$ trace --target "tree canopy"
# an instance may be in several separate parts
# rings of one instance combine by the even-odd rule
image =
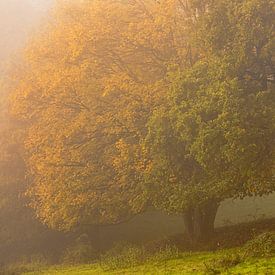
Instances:
[[[26,50],[24,59],[14,74],[16,80],[11,101],[12,112],[25,126],[25,159],[30,181],[28,192],[37,215],[42,221],[52,227],[67,230],[82,224],[114,224],[125,220],[152,205],[170,212],[188,213],[189,218],[195,215],[205,219],[205,227],[212,227],[219,202],[225,198],[268,193],[274,191],[274,103],[274,8],[271,0],[231,1],[227,0],[187,1],[174,0],[148,1],[139,0],[127,1],[60,1],[47,24],[30,42]]]

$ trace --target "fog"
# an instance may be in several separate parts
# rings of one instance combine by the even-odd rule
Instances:
[[[238,264],[250,259],[249,248],[254,242],[265,249],[250,257],[261,255],[268,262],[273,248],[265,248],[273,239],[275,230],[274,137],[274,60],[270,29],[274,27],[270,0],[264,5],[261,1],[217,0],[194,1],[166,0],[0,0],[0,274],[21,274],[26,271],[52,270],[52,264],[64,274],[76,274],[66,271],[66,267],[78,269],[80,265],[93,263],[90,268],[100,274],[106,270],[138,267],[152,262],[154,267],[159,268],[165,259],[165,271],[151,271],[147,265],[142,269],[151,274],[167,274],[166,261],[173,259],[182,261],[176,274],[188,274],[181,269],[186,266],[205,274],[200,258],[191,263],[184,264],[186,252],[209,252],[210,261],[204,264],[207,271],[211,263],[222,262],[217,271],[227,269],[219,250],[233,251],[232,260]]]
[[[5,83],[4,79],[6,75],[7,71],[10,66],[8,65],[12,60],[16,60],[15,57],[19,55],[21,49],[23,49],[25,44],[39,26],[39,25],[46,16],[53,3],[53,0],[0,0],[0,84]],[[0,113],[1,130],[8,125],[7,118],[5,110],[7,106],[6,102],[8,97],[2,95],[5,95],[7,89],[2,84],[0,91],[1,98],[0,99],[1,108]]]
[[[27,38],[31,31],[35,29],[52,4],[52,0],[0,0],[0,56],[1,64],[5,60],[17,49],[23,46]]]

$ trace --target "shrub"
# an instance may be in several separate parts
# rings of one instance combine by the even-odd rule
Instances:
[[[274,233],[267,232],[259,235],[253,239],[247,242],[243,249],[244,253],[245,256],[256,257],[263,257],[270,256],[275,253],[275,237]]]
[[[206,263],[206,261],[204,264],[206,268],[207,273],[210,274],[220,274],[221,272],[221,270],[226,270],[237,265],[242,262],[243,262],[244,258],[243,257],[240,253],[239,251],[233,251],[235,252],[227,253],[222,255],[216,259],[210,261]]]
[[[111,249],[101,256],[101,264],[104,270],[105,269],[115,269],[122,268],[131,267],[144,263],[146,259],[146,253],[144,248],[125,243],[116,243]]]
[[[111,270],[121,268],[128,268],[139,265],[143,264],[149,261],[154,261],[158,262],[167,260],[175,258],[178,258],[180,254],[178,248],[174,245],[170,245],[162,246],[155,248],[153,253],[147,246],[147,250],[144,246],[136,246],[124,242],[120,242],[115,244],[111,249],[101,256],[101,264],[104,269]]]
[[[159,249],[151,258],[152,260],[159,261],[163,261],[171,259],[179,258],[180,252],[179,254],[179,249],[174,245],[167,245],[164,247]]]
[[[95,249],[89,244],[76,244],[67,248],[64,253],[62,258],[62,262],[65,264],[85,264],[90,263],[96,259],[97,254]]]
[[[76,244],[78,245],[71,246],[65,250],[65,251],[62,258],[62,262],[66,264],[84,264],[92,262],[96,257],[96,252],[94,248],[91,245],[87,244]]]
[[[73,244],[70,245],[65,251],[61,259],[62,263],[67,264],[72,264],[70,265],[77,264],[85,264],[93,262],[97,257],[97,252],[92,245],[89,240],[89,237],[85,234],[81,234],[81,235],[77,237]]]
[[[219,266],[226,269],[233,267],[237,265],[243,261],[243,257],[241,256],[239,252],[235,252],[233,253],[229,253],[225,254],[219,258],[217,262],[218,266]]]

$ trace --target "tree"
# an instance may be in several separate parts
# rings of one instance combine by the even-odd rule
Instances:
[[[193,42],[203,54],[191,68],[171,74],[171,91],[167,98],[168,104],[155,112],[150,121],[147,145],[151,152],[152,162],[147,177],[156,205],[171,212],[183,212],[187,231],[194,241],[207,237],[213,233],[215,217],[219,203],[225,198],[267,194],[275,190],[274,173],[274,139],[275,135],[274,112],[275,108],[274,87],[274,39],[274,27],[272,21],[274,14],[271,1],[228,1],[210,1],[206,12],[199,17],[196,25],[197,35]]]
[[[211,234],[219,202],[225,198],[267,193],[274,190],[274,144],[274,85],[274,63],[272,38],[274,33],[272,22],[274,13],[271,0],[231,1],[227,0],[185,1],[176,0],[148,1],[102,1],[61,1],[48,23],[27,47],[22,67],[18,67],[15,74],[16,84],[13,89],[12,111],[20,121],[25,123],[25,157],[31,183],[28,191],[38,218],[51,227],[66,230],[85,224],[113,224],[122,222],[145,210],[149,203],[167,211],[183,213],[190,237],[195,240]]]

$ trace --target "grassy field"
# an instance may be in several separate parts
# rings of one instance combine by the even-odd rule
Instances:
[[[159,245],[164,243],[157,243],[157,246],[150,250],[148,246],[141,246],[125,244],[115,247],[95,259],[93,264],[77,264],[71,265],[63,263],[55,266],[47,264],[42,261],[35,261],[28,263],[23,263],[13,264],[3,271],[0,270],[0,275],[9,275],[26,274],[24,275],[53,274],[79,275],[90,274],[167,274],[262,274],[270,275],[275,274],[275,219],[271,219],[257,222],[244,224],[222,228],[216,231],[215,237],[192,248],[180,243],[181,239],[177,239],[166,244],[160,248]]]
[[[97,264],[93,265],[87,265],[72,267],[53,267],[49,269],[23,273],[24,274],[32,275],[41,274],[66,274],[70,275],[107,274],[271,274],[269,275],[275,274],[275,257],[257,259],[253,258],[247,260],[232,267],[215,269],[211,269],[212,262],[218,259],[216,257],[221,257],[222,253],[200,253],[191,255],[183,254],[177,259],[173,259],[159,262],[152,262],[142,265],[125,269],[105,270]]]

